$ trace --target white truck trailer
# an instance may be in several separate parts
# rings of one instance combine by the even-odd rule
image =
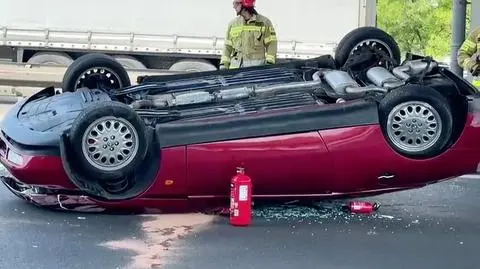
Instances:
[[[231,0],[210,0],[206,1],[174,0],[167,1],[139,0],[131,2],[112,0],[97,1],[93,0],[74,1],[56,0],[0,0],[0,56],[2,60],[21,63],[69,65],[73,60],[86,53],[97,52],[105,53],[113,56],[128,69],[168,69],[176,71],[203,71],[217,68],[223,47],[223,40],[228,22],[235,16]],[[275,0],[259,0],[256,5],[259,12],[269,17],[276,28],[279,41],[278,52],[278,60],[310,58],[325,54],[333,54],[336,45],[344,35],[353,29],[363,26],[376,26],[376,0],[304,0],[296,2],[286,2]]]
[[[480,2],[478,1],[471,1],[471,10],[470,19],[471,17],[470,31],[466,33],[467,37],[470,32],[471,30],[472,32],[474,28],[480,27]]]

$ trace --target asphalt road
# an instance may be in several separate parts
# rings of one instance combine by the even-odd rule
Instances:
[[[376,268],[442,268],[449,269],[478,268],[480,243],[480,182],[476,179],[467,179],[463,178],[413,191],[379,196],[373,200],[383,204],[377,214],[371,216],[344,214],[337,203],[324,203],[320,210],[295,207],[290,208],[272,207],[257,211],[254,225],[247,228],[231,228],[225,220],[215,222],[209,229],[199,234],[189,236],[178,244],[180,250],[178,258],[175,262],[165,267],[178,269],[189,268],[199,269],[204,268],[277,268],[371,269]]]
[[[98,216],[78,214],[61,214],[43,210],[30,206],[10,195],[2,185],[0,193],[0,226],[0,252],[3,256],[0,260],[0,268],[33,269],[78,268],[123,268],[121,266],[128,263],[131,255],[128,251],[116,251],[98,245],[104,241],[114,238],[129,236],[134,236],[139,233],[139,218],[126,216]]]
[[[195,231],[196,227],[209,222],[214,216],[198,214],[166,215],[162,216],[150,215],[124,215],[88,213],[62,212],[40,208],[27,203],[13,195],[1,183],[0,188],[0,252],[2,256],[0,260],[0,268],[11,269],[72,269],[76,268],[89,269],[131,269],[158,268],[151,266],[166,258],[166,249],[171,241]],[[0,174],[6,173],[2,166]]]
[[[476,179],[458,179],[417,190],[380,196],[370,200],[383,204],[377,214],[368,216],[347,214],[340,210],[341,201],[321,203],[318,208],[291,206],[287,207],[273,206],[256,209],[253,225],[245,228],[230,227],[226,218],[195,214],[154,216],[65,213],[41,209],[23,202],[8,192],[4,187],[0,186],[0,250],[2,254],[0,268],[30,269],[79,268],[167,268],[181,269],[186,268],[204,269],[221,268],[329,268],[333,269],[392,268],[477,268],[480,261],[478,253],[480,246],[480,182]]]

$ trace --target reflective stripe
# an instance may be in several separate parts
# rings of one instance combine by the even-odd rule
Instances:
[[[240,59],[236,57],[234,58],[233,58],[229,66],[230,69],[234,69],[239,68],[241,63],[241,59]]]
[[[231,40],[225,40],[225,45],[232,46],[233,46],[233,44]]]
[[[463,62],[462,64],[464,69],[468,69],[468,65],[471,63],[471,59],[470,58],[466,58]]]
[[[472,83],[475,87],[480,87],[480,78],[478,77],[474,77]]]
[[[244,31],[261,31],[263,27],[264,26],[247,25],[241,25],[239,26],[235,26],[231,28],[231,32]]]
[[[463,49],[469,51],[476,50],[477,45],[476,43],[472,41],[467,39],[468,40],[465,40],[461,47]]]
[[[221,62],[224,63],[230,63],[231,59],[230,61],[230,57],[224,56],[221,57]]]
[[[269,55],[266,56],[266,61],[268,62],[275,63],[275,56]]]
[[[243,25],[241,26],[236,26],[231,28],[229,34],[231,35],[229,36],[235,37],[239,36],[243,31],[258,32],[262,32],[262,29],[265,27],[259,26],[255,26]]]
[[[267,44],[273,41],[277,41],[277,39],[275,35],[271,36],[270,36],[266,38],[265,39],[265,43]]]

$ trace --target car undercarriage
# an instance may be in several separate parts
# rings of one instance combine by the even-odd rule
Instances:
[[[386,55],[360,53],[356,56],[352,56],[346,64],[340,69],[336,69],[335,64],[331,56],[320,57],[306,62],[302,61],[268,67],[248,68],[244,70],[205,72],[196,78],[185,75],[146,77],[139,78],[140,84],[121,89],[114,89],[109,92],[110,99],[124,103],[131,107],[151,125],[174,120],[210,117],[231,114],[242,114],[275,109],[294,108],[299,106],[328,104],[362,98],[380,98],[390,91],[416,79],[421,79],[427,74],[438,67],[436,62],[428,59],[421,59],[408,61],[403,65],[388,69],[395,64]],[[385,64],[378,65],[379,60]],[[97,72],[109,72],[102,70],[97,70]],[[83,85],[89,85],[85,81]]]

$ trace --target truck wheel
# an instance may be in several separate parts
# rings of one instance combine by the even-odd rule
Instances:
[[[447,147],[452,137],[453,127],[453,116],[448,101],[441,94],[431,87],[420,85],[408,85],[397,89],[386,95],[379,105],[379,111],[380,123],[385,136],[389,144],[399,153],[407,157],[416,158],[429,158],[442,153]]]
[[[105,180],[117,179],[130,174],[141,165],[147,153],[148,145],[148,141],[145,124],[135,111],[128,106],[119,102],[105,101],[89,107],[78,116],[74,122],[70,130],[70,142],[73,152],[76,152],[77,159],[79,166],[85,177],[95,178]]]
[[[82,56],[76,59],[67,69],[63,78],[63,91],[65,92],[69,91],[72,92],[80,88],[98,89],[109,90],[120,89],[131,85],[130,79],[127,72],[123,66],[112,57],[104,54],[96,53],[90,53]]]
[[[335,53],[335,61],[339,67],[343,66],[351,55],[362,50],[378,52],[384,52],[398,64],[400,63],[401,57],[400,50],[398,45],[392,36],[380,29],[375,27],[360,27],[349,32],[346,36],[342,38],[337,47]]]
[[[69,66],[73,61],[73,60],[69,55],[65,53],[55,52],[37,52],[26,62],[29,64],[39,64],[50,65]]]
[[[218,69],[214,66],[214,65],[209,62],[204,60],[193,59],[190,59],[186,60],[181,60],[173,64],[169,69],[171,71],[177,71],[192,72],[213,71]]]
[[[121,64],[124,68],[129,69],[147,69],[145,65],[141,62],[135,58],[131,56],[125,55],[113,55],[114,59]]]

